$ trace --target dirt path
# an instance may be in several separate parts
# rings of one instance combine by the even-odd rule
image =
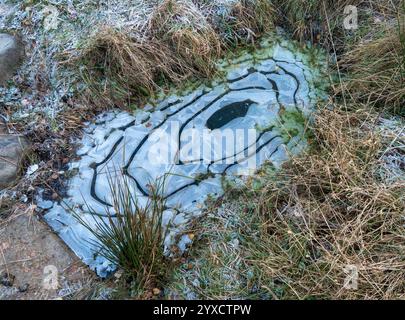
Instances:
[[[94,276],[48,227],[33,214],[29,207],[27,211],[15,214],[6,221],[0,219],[0,299],[57,299],[64,298],[81,290],[93,280]]]

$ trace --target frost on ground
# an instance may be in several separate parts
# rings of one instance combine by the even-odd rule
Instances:
[[[200,224],[201,233],[205,239],[209,239],[206,249],[176,270],[173,277],[173,280],[166,289],[166,295],[174,299],[185,299],[189,300],[202,299],[245,299],[248,297],[254,297],[257,293],[253,287],[250,293],[247,289],[249,283],[254,281],[254,269],[247,263],[244,250],[240,245],[240,229],[245,228],[245,224],[248,219],[241,217],[240,209],[243,205],[235,201],[222,204],[218,209],[204,217]],[[268,299],[272,297],[261,294],[260,299]],[[260,288],[256,288],[258,292]],[[226,292],[225,296],[222,294]]]
[[[73,96],[73,86],[79,81],[80,73],[65,68],[60,62],[64,60],[63,56],[69,56],[76,53],[81,45],[100,24],[113,24],[118,27],[126,26],[126,22],[131,21],[132,27],[138,28],[141,21],[145,22],[150,9],[155,5],[153,1],[147,3],[141,2],[137,5],[129,4],[134,1],[39,1],[33,2],[7,1],[2,6],[2,11],[5,15],[0,15],[0,29],[21,34],[26,45],[27,58],[13,84],[7,88],[0,88],[0,102],[15,111],[11,117],[15,120],[31,117],[36,113],[42,112],[52,119],[65,107],[69,98]],[[136,12],[136,15],[130,15],[131,11]]]
[[[21,35],[26,46],[27,59],[17,75],[7,88],[0,86],[0,104],[12,110],[11,120],[35,119],[35,114],[45,114],[50,120],[54,119],[59,112],[71,106],[70,99],[83,89],[80,69],[67,67],[66,60],[74,59],[78,54],[88,39],[101,27],[109,26],[121,30],[135,38],[143,39],[153,11],[162,1],[155,0],[149,1],[114,0],[104,1],[83,0],[25,1],[6,0],[0,6],[0,30]],[[185,2],[197,7],[205,17],[210,16],[210,20],[217,21],[228,13],[233,0],[219,0],[200,3],[186,0]]]
[[[380,164],[376,169],[376,174],[389,185],[397,182],[401,182],[405,181],[405,124],[403,119],[390,117],[392,118],[380,118],[377,127],[377,129],[384,141],[388,141],[387,147],[383,150],[379,160],[380,160]]]
[[[74,218],[72,210],[89,224],[95,226],[95,219],[106,219],[107,208],[111,208],[111,197],[109,179],[123,176],[133,182],[131,186],[140,205],[147,202],[149,187],[153,182],[166,175],[166,187],[163,193],[168,204],[163,218],[169,232],[165,240],[166,251],[169,255],[171,250],[183,252],[191,241],[184,233],[188,223],[201,214],[206,199],[222,196],[224,179],[236,182],[241,172],[253,174],[256,168],[268,161],[278,168],[288,157],[290,153],[296,153],[306,146],[305,129],[305,119],[309,117],[316,103],[325,93],[316,86],[322,78],[323,70],[321,62],[311,63],[309,55],[300,51],[295,45],[286,41],[263,41],[262,47],[252,54],[244,53],[232,61],[224,61],[218,65],[225,75],[225,79],[214,80],[210,86],[202,86],[181,95],[174,92],[168,96],[164,95],[134,115],[124,112],[109,112],[101,115],[96,122],[88,126],[78,153],[80,160],[71,164],[70,168],[78,173],[70,181],[66,199],[59,203],[55,203],[45,216],[46,220],[80,258],[100,275],[105,276],[115,268],[111,263],[97,253],[97,248],[88,242],[94,239],[89,231]],[[231,146],[224,144],[222,134],[226,131],[232,135]],[[201,134],[194,140],[189,141],[191,129]],[[209,146],[208,155],[200,146]],[[97,213],[98,217],[88,213],[90,208]],[[155,162],[158,156],[168,157]],[[249,133],[248,129],[254,129],[254,136]]]

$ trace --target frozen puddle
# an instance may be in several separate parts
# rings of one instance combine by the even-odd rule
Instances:
[[[242,176],[254,173],[255,169],[267,161],[278,167],[292,153],[299,152],[305,145],[303,118],[309,116],[321,94],[320,90],[316,90],[314,82],[319,80],[321,72],[310,57],[294,48],[293,44],[287,42],[265,43],[253,54],[245,53],[232,61],[221,62],[218,66],[225,76],[212,82],[210,86],[201,86],[182,94],[173,93],[156,99],[140,111],[131,114],[120,111],[104,113],[85,129],[85,133],[77,153],[81,159],[69,165],[75,174],[69,182],[68,195],[62,202],[52,204],[45,216],[46,221],[78,256],[102,277],[114,270],[114,266],[97,253],[97,249],[88,242],[92,240],[91,234],[79,224],[67,207],[73,208],[87,221],[94,224],[94,218],[102,220],[107,208],[111,204],[108,179],[112,175],[124,175],[132,181],[133,192],[141,204],[146,202],[151,183],[166,174],[165,196],[167,201],[167,208],[162,219],[169,231],[165,241],[165,249],[169,253],[173,245],[184,251],[191,240],[181,233],[190,221],[201,214],[207,197],[218,197],[222,195],[224,181],[244,181]],[[97,217],[91,216],[86,210],[89,206],[98,213]]]

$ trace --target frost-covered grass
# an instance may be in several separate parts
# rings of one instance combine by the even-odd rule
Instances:
[[[308,41],[321,44],[331,51],[335,50],[339,55],[348,47],[361,56],[361,50],[372,51],[371,44],[358,49],[354,44],[366,42],[384,26],[394,21],[401,1],[395,0],[388,2],[376,0],[366,3],[355,0],[323,1],[314,0],[303,2],[299,0],[278,1],[274,0],[232,0],[198,1],[186,0],[144,1],[115,0],[103,1],[79,1],[53,0],[23,1],[7,0],[4,5],[8,14],[0,17],[0,29],[22,34],[27,47],[27,59],[19,74],[7,89],[1,88],[0,102],[7,108],[6,116],[25,125],[44,116],[48,119],[55,119],[64,110],[74,108],[82,103],[78,97],[94,98],[84,102],[90,110],[96,105],[107,108],[116,103],[123,107],[128,107],[133,99],[147,95],[155,90],[172,82],[183,83],[192,76],[208,77],[213,70],[213,63],[218,56],[228,51],[229,47],[242,46],[253,43],[263,34],[274,30],[275,26],[280,26],[293,37],[303,42]],[[359,17],[361,22],[358,30],[352,31],[342,29],[344,5],[359,5]],[[370,90],[380,96],[390,98],[388,102],[401,100],[402,90],[392,95],[386,93],[392,86],[375,90],[375,86],[360,86],[366,89],[361,97],[366,97]],[[63,130],[64,123],[58,119],[55,130]],[[353,70],[361,78],[365,70]],[[402,80],[396,76],[391,79],[394,84]],[[369,68],[370,75],[376,70]],[[394,48],[400,47],[393,43]]]
[[[25,134],[33,144],[33,150],[38,156],[36,165],[40,161],[40,169],[29,179],[23,179],[18,187],[12,188],[16,198],[35,193],[30,186],[47,183],[48,193],[53,194],[55,189],[60,189],[60,181],[48,181],[53,172],[62,171],[74,152],[73,140],[81,134],[80,128],[98,112],[118,106],[132,110],[142,106],[138,99],[173,82],[183,85],[192,77],[203,78],[209,76],[213,70],[213,62],[228,46],[250,44],[256,40],[264,29],[265,18],[256,24],[257,15],[253,13],[256,1],[223,0],[209,1],[146,1],[40,0],[25,1],[7,0],[1,2],[0,30],[21,35],[26,46],[26,60],[16,76],[11,79],[6,87],[0,87],[0,106],[2,118],[8,121],[8,132]],[[248,15],[231,15],[234,6],[247,8]],[[237,16],[244,20],[240,24]]]
[[[195,231],[199,239],[186,262],[178,269],[170,286],[173,295],[183,298],[256,298],[260,299],[361,298],[403,298],[404,242],[403,218],[404,206],[404,83],[404,2],[400,0],[341,0],[337,1],[269,0],[162,1],[98,0],[33,0],[27,1],[5,0],[12,13],[0,16],[0,30],[21,33],[27,46],[27,60],[8,88],[0,88],[0,113],[10,121],[9,126],[29,133],[40,146],[35,149],[42,156],[42,148],[50,146],[53,159],[61,155],[58,145],[66,146],[70,136],[95,109],[95,105],[110,109],[112,102],[124,107],[131,106],[131,98],[145,95],[171,82],[183,82],[194,74],[203,77],[210,76],[212,60],[238,47],[252,44],[263,34],[282,26],[285,36],[321,46],[332,55],[331,71],[334,84],[328,108],[319,114],[312,149],[292,162],[280,172],[262,172],[252,183],[252,188],[228,200],[219,211],[213,210]],[[342,27],[344,5],[357,5],[359,10],[359,30],[346,30]],[[358,290],[343,288],[346,267],[355,266],[359,274]],[[90,93],[91,99],[81,100],[82,93]],[[142,65],[134,65],[139,56],[144,57]],[[155,65],[160,60],[165,60],[166,65]]]
[[[223,204],[212,210],[199,223],[194,231],[199,239],[185,262],[176,271],[166,293],[167,297],[222,299],[403,299],[405,295],[403,284],[404,253],[405,171],[404,162],[405,154],[403,72],[403,10],[399,1],[388,2],[376,1],[367,4],[359,1],[326,1],[324,7],[322,1],[308,1],[304,7],[300,0],[279,1],[278,12],[283,12],[283,25],[289,27],[293,37],[322,44],[337,59],[334,63],[334,90],[327,107],[321,106],[311,130],[312,146],[306,153],[294,158],[278,172],[272,169],[260,171],[245,190],[230,191]],[[359,5],[360,29],[352,31],[342,29],[342,5]],[[330,7],[341,9],[331,14]]]
[[[74,108],[79,104],[77,98],[86,91],[93,93],[102,93],[99,99],[112,96],[117,99],[105,99],[103,107],[108,108],[118,99],[125,108],[129,96],[147,95],[151,88],[162,85],[167,77],[169,81],[180,81],[192,75],[208,75],[212,67],[212,61],[221,51],[220,45],[242,42],[252,42],[266,30],[264,18],[259,22],[255,13],[256,3],[265,3],[261,0],[243,1],[232,0],[196,1],[187,0],[149,1],[110,0],[106,1],[78,1],[54,0],[23,1],[7,0],[1,9],[8,14],[0,15],[0,30],[23,35],[27,49],[27,59],[19,74],[8,88],[0,88],[0,102],[7,107],[7,116],[16,121],[28,122],[36,119],[38,114],[43,114],[49,119],[55,119],[61,111]],[[143,53],[149,56],[151,65],[161,64],[162,70],[154,70],[144,58],[143,74],[149,73],[147,81],[135,82],[129,87],[124,85],[133,69],[129,69],[126,74],[116,69],[115,63],[124,60],[132,62],[111,44],[111,37],[115,33],[114,43],[128,43],[129,51],[122,51],[138,58],[139,48],[148,47]],[[97,57],[97,50],[106,51],[121,59],[109,61],[110,55]],[[101,86],[88,86],[100,82],[100,78],[95,74],[95,70],[102,71]],[[79,57],[83,57],[78,64],[71,63]],[[63,123],[59,123],[57,130],[63,130]],[[94,104],[102,105],[100,101],[92,100]],[[111,90],[102,89],[103,85]],[[130,40],[135,45],[129,46]],[[89,110],[94,106],[88,104]]]

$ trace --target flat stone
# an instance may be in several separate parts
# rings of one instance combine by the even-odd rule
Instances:
[[[29,145],[27,139],[22,136],[16,135],[0,134],[0,189],[4,188],[10,185],[17,180],[19,168],[25,154]]]
[[[24,48],[22,42],[16,37],[12,35],[4,33],[0,33],[0,85],[5,85],[6,81],[10,79],[17,70],[21,63],[24,55]]]
[[[314,109],[318,92],[313,80],[319,77],[319,70],[308,63],[302,63],[302,54],[292,46],[288,48],[278,42],[256,50],[254,54],[244,54],[232,61],[225,61],[217,67],[222,68],[225,77],[216,79],[209,85],[183,92],[175,92],[161,96],[151,102],[156,108],[147,113],[140,111],[134,115],[120,111],[110,112],[98,117],[90,130],[85,131],[78,154],[81,158],[69,165],[77,170],[70,180],[66,196],[61,203],[56,203],[45,213],[45,219],[52,228],[80,258],[103,278],[116,268],[98,253],[97,245],[88,245],[95,237],[73,216],[71,208],[85,221],[93,223],[95,219],[100,219],[113,209],[110,185],[111,179],[125,179],[139,206],[145,206],[150,195],[150,185],[165,176],[164,198],[166,206],[162,221],[168,232],[164,242],[166,254],[170,255],[174,245],[181,251],[185,251],[192,240],[183,234],[188,224],[202,214],[206,200],[218,198],[224,193],[223,180],[239,183],[240,176],[249,175],[265,163],[270,163],[277,169],[294,151],[305,147],[305,132],[303,117],[309,117]]]

